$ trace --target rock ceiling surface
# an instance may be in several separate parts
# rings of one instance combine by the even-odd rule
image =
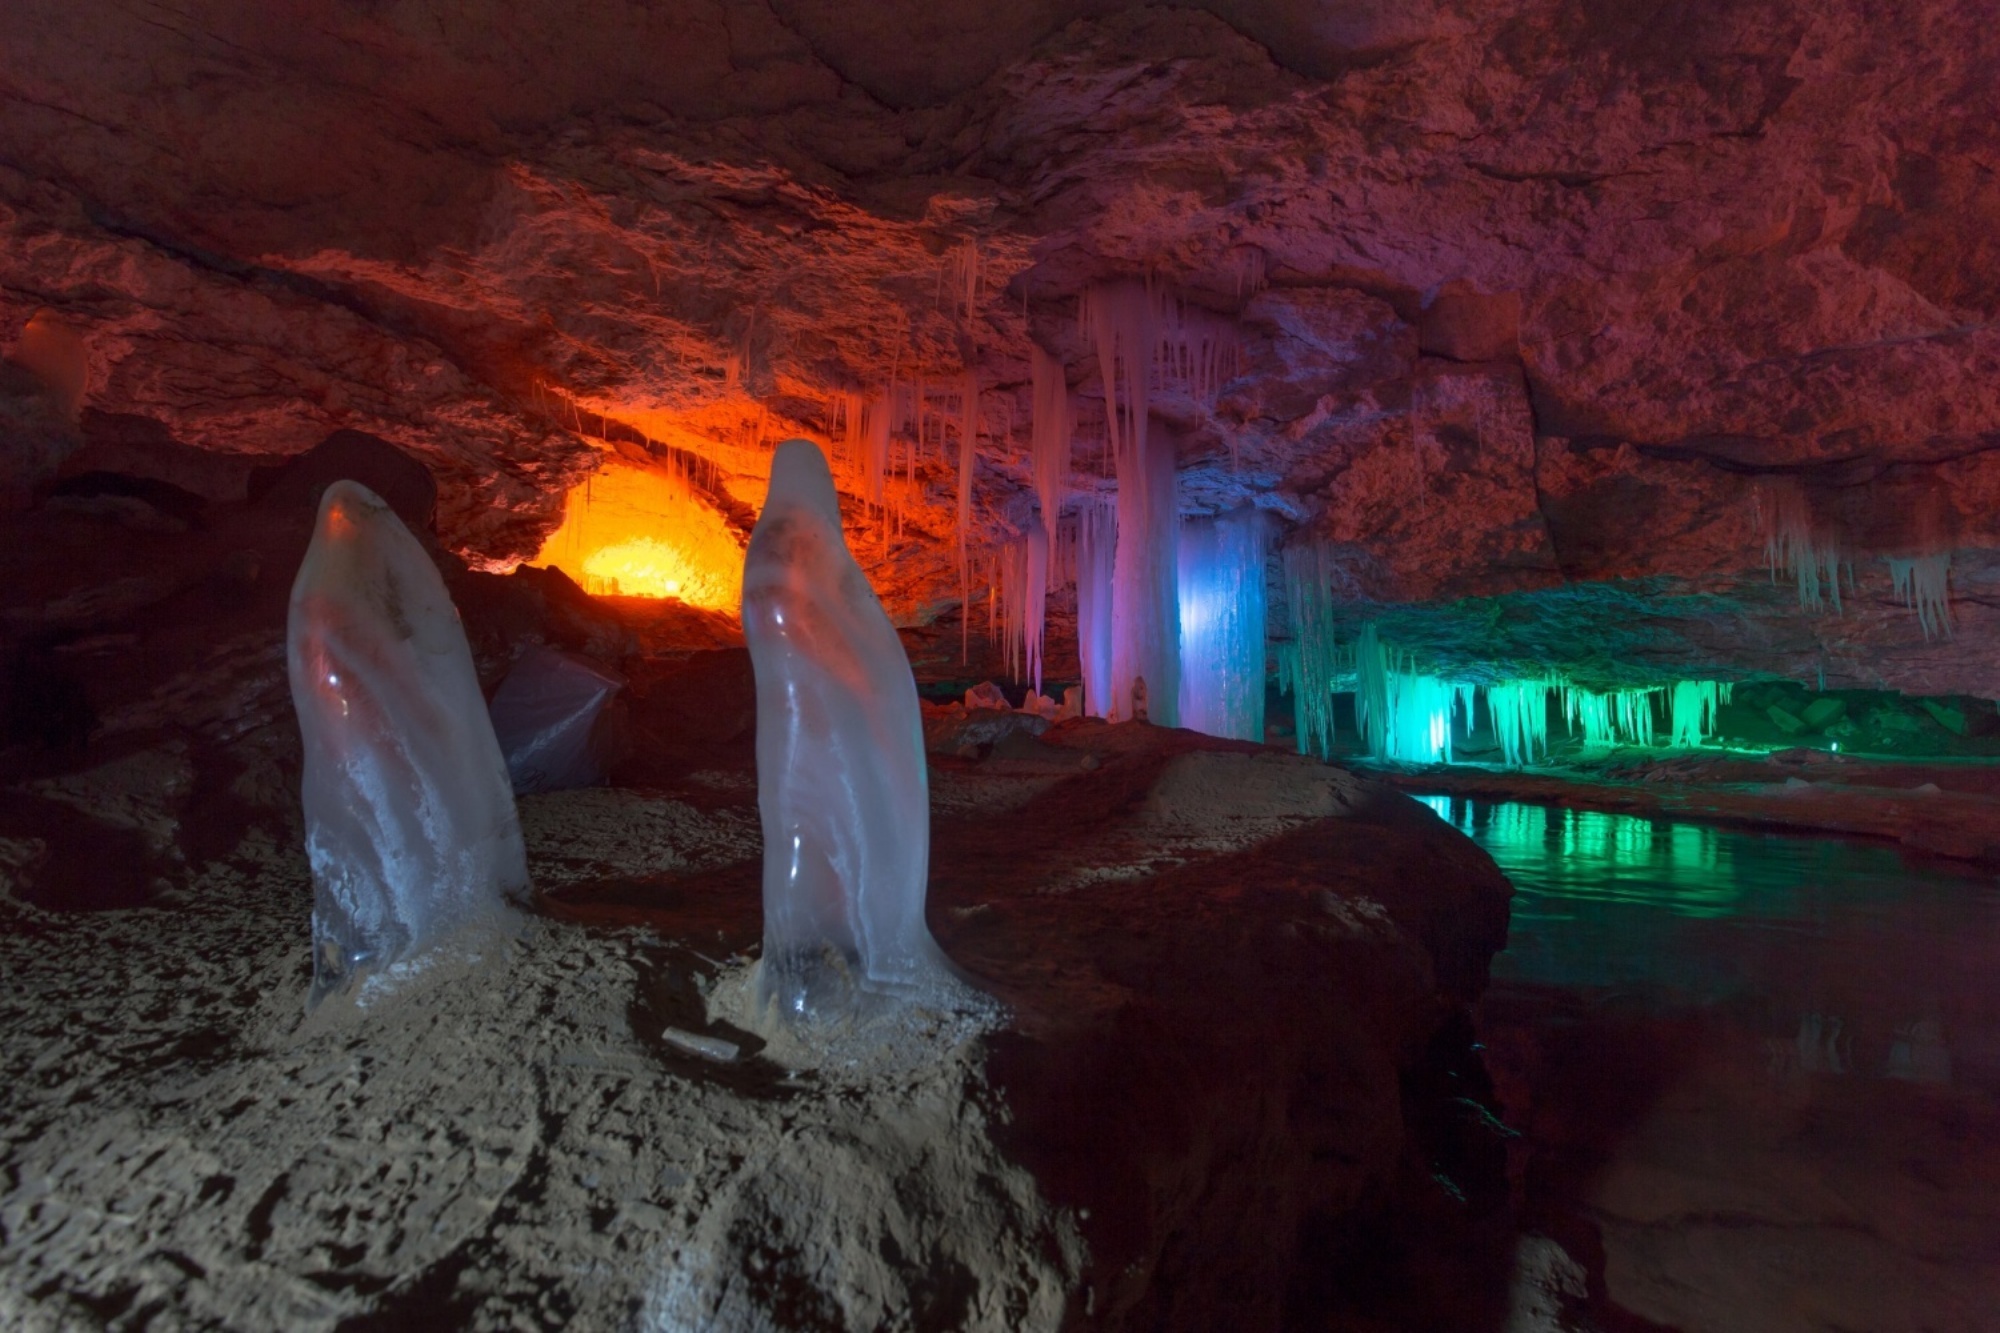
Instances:
[[[226,495],[252,457],[296,453],[339,426],[376,432],[419,453],[439,476],[445,542],[491,568],[531,555],[603,448],[685,464],[734,522],[755,517],[769,443],[789,433],[827,434],[835,395],[922,381],[936,406],[900,531],[868,529],[871,572],[898,615],[931,619],[955,606],[954,471],[941,422],[966,369],[982,384],[974,545],[1002,544],[1033,511],[1027,431],[1030,342],[1062,356],[1080,406],[1079,485],[1100,488],[1101,379],[1077,327],[1077,297],[1095,281],[1147,276],[1235,327],[1239,373],[1212,398],[1156,397],[1156,421],[1176,441],[1185,513],[1258,503],[1292,539],[1330,542],[1364,602],[1456,604],[1410,637],[1465,666],[1504,620],[1521,651],[1606,677],[1759,672],[2000,696],[2000,462],[2000,38],[1983,3],[1551,0],[1340,6],[1261,0],[1186,8],[1061,3],[627,3],[128,3],[15,0],[0,19],[0,339],[46,308],[83,336],[90,368],[77,444],[27,380],[0,383],[0,419],[16,472],[65,452]],[[1809,617],[1762,570],[1771,486],[1795,487],[1856,565],[1845,616]],[[1925,643],[1875,557],[1953,547],[1956,637]],[[1617,616],[1625,640],[1611,648],[1591,628]]]

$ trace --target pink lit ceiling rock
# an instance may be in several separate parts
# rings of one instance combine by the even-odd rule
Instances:
[[[0,338],[11,346],[36,310],[52,308],[89,348],[82,451],[149,421],[163,443],[227,454],[291,454],[344,425],[403,444],[439,474],[441,535],[476,564],[501,567],[533,551],[596,447],[706,458],[741,528],[759,504],[773,440],[829,432],[833,395],[978,373],[983,390],[972,544],[990,550],[1026,526],[1030,340],[1063,358],[1080,407],[1079,485],[1102,490],[1100,383],[1076,329],[1076,297],[1105,277],[1150,274],[1240,324],[1243,374],[1210,403],[1163,393],[1154,406],[1182,467],[1183,504],[1209,513],[1250,500],[1348,552],[1357,594],[1395,601],[1541,590],[1579,579],[1670,577],[1682,591],[1722,594],[1741,632],[1716,665],[1775,670],[1750,622],[1791,612],[1733,592],[1760,568],[1754,477],[1800,473],[1862,549],[1911,484],[1943,495],[1967,577],[1999,542],[2000,272],[2000,39],[1980,5],[1924,0],[1887,24],[1867,6],[1782,0],[1638,15],[1560,0],[1327,7],[1271,0],[1221,0],[1203,10],[1066,4],[693,5],[605,12],[556,0],[487,13],[447,5],[351,10],[317,25],[196,0],[171,25],[35,0],[0,18]],[[929,623],[958,604],[949,432],[932,422],[896,531],[873,531],[856,549],[898,620]],[[1944,648],[1889,649],[1886,677],[1999,689],[1971,632]]]

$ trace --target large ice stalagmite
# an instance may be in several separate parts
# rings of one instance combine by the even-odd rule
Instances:
[[[837,1020],[869,996],[912,994],[949,980],[951,973],[924,920],[929,855],[927,775],[916,685],[899,638],[843,538],[836,494],[824,455],[808,441],[792,440],[778,446],[765,506],[748,545],[743,586],[743,624],[756,679],[759,805],[764,837],[764,951],[757,978],[757,1006],[794,1022]]]
[[[433,561],[381,498],[356,482],[329,485],[320,505],[316,531],[292,589],[288,633],[288,670],[304,746],[303,798],[308,854],[315,883],[313,1003],[333,990],[394,980],[436,946],[514,924],[513,903],[528,887],[525,857],[511,787],[458,615]]]

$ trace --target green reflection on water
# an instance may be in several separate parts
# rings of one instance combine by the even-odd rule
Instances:
[[[1712,828],[1624,814],[1512,803],[1489,804],[1444,796],[1418,798],[1481,845],[1524,890],[1552,890],[1564,897],[1648,902],[1694,918],[1732,915],[1738,908],[1743,880],[1727,861],[1724,839]]]

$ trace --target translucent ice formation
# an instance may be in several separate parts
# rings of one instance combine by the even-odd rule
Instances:
[[[1116,511],[1109,505],[1088,502],[1078,513],[1075,551],[1079,655],[1084,694],[1084,706],[1089,715],[1104,718],[1112,716],[1113,577],[1116,540]]]
[[[1050,541],[1040,518],[1031,514],[1027,532],[1007,548],[1002,572],[1002,590],[1006,635],[1006,657],[1012,679],[1028,682],[1036,693],[1042,688],[1045,616],[1050,567]]]
[[[928,868],[928,795],[918,695],[901,642],[843,539],[837,498],[825,458],[811,442],[790,440],[775,453],[768,497],[749,544],[744,575],[743,624],[756,678],[759,805],[764,837],[764,951],[756,982],[758,1007],[795,1023],[836,1020],[872,995],[906,995],[951,975],[923,918]]]
[[[1182,524],[1179,539],[1178,597],[1181,640],[1180,724],[1211,735],[1263,741],[1266,682],[1265,522],[1257,509],[1249,508],[1217,519],[1195,519]]]
[[[1090,288],[1079,307],[1083,328],[1098,361],[1103,384],[1107,426],[1118,480],[1116,550],[1113,570],[1111,683],[1105,715],[1117,722],[1132,717],[1136,678],[1148,681],[1150,720],[1166,726],[1178,725],[1180,650],[1177,547],[1178,503],[1173,441],[1150,431],[1149,397],[1155,361],[1159,359],[1163,300],[1152,288],[1135,282]]]
[[[1066,376],[1062,362],[1036,345],[1031,348],[1032,412],[1031,425],[1031,451],[1035,484],[1043,521],[1049,530],[1054,531],[1067,496],[1075,416],[1069,400]]]
[[[1356,650],[1356,708],[1358,724],[1373,756],[1404,763],[1451,763],[1454,709],[1462,709],[1469,728],[1472,718],[1476,686],[1422,674],[1410,669],[1408,660],[1382,643],[1372,622],[1364,626]]]
[[[1299,752],[1329,757],[1335,737],[1332,690],[1344,671],[1336,631],[1337,608],[1347,585],[1337,557],[1325,544],[1307,540],[1289,545],[1283,552],[1282,567],[1292,634],[1290,644],[1280,644],[1276,656],[1280,684],[1293,698],[1295,737]]]
[[[1949,592],[1951,554],[1948,550],[1929,555],[1887,558],[1895,595],[1905,605],[1917,611],[1925,641],[1940,633],[1947,637],[1952,634]]]
[[[1731,683],[1708,680],[1698,681],[1682,680],[1674,685],[1670,698],[1670,715],[1673,745],[1677,747],[1696,748],[1717,731],[1720,705],[1731,700],[1732,688]]]
[[[591,786],[603,781],[607,771],[611,737],[606,734],[607,707],[625,684],[618,677],[589,660],[531,645],[514,665],[493,698],[489,713],[516,795]]]
[[[1549,680],[1516,680],[1488,686],[1486,698],[1493,729],[1501,747],[1505,766],[1515,769],[1533,763],[1547,755],[1549,697],[1557,687]]]
[[[405,974],[429,951],[473,928],[506,927],[514,920],[510,903],[529,883],[511,787],[456,610],[430,557],[382,500],[360,484],[343,480],[328,487],[321,502],[316,530],[291,592],[288,637],[289,675],[304,747],[303,804],[314,883],[315,1003],[331,991]]]

